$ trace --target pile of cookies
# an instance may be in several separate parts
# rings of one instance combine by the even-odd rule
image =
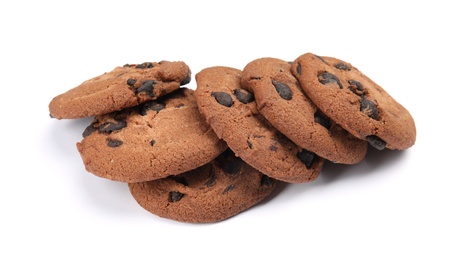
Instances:
[[[350,64],[339,59],[306,53],[291,62],[273,58],[261,58],[248,63],[243,70],[220,66],[206,68],[197,73],[195,90],[183,86],[191,82],[191,69],[183,62],[149,62],[123,66],[86,81],[74,88],[53,98],[49,105],[50,116],[59,119],[94,117],[93,121],[83,132],[83,140],[76,145],[87,171],[102,178],[128,183],[130,193],[143,208],[159,216],[184,222],[201,223],[220,221],[240,213],[268,197],[279,182],[296,183],[311,182],[319,176],[325,160],[342,164],[356,164],[365,158],[369,144],[379,150],[388,149],[404,150],[415,144],[416,128],[411,114],[382,88]]]

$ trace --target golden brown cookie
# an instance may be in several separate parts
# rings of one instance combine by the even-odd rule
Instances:
[[[259,112],[278,130],[299,146],[335,163],[355,164],[359,162],[365,157],[367,150],[367,142],[359,139],[353,136],[318,110],[317,108],[303,92],[296,78],[291,74],[290,63],[276,58],[259,58],[247,64],[242,73],[241,86],[254,94]]]
[[[219,139],[203,118],[199,112],[191,89],[181,88],[172,93],[164,96],[154,101],[149,101],[138,106],[96,117],[83,133],[83,140],[76,145],[83,160],[86,170],[98,176],[112,180],[130,183],[153,180],[188,171],[204,165],[214,159],[227,148],[226,144]]]
[[[86,81],[74,88],[53,98],[49,105],[50,116],[59,119],[67,119],[80,118],[105,114],[143,103],[150,100],[154,100],[160,96],[167,94],[190,82],[191,74],[189,67],[183,62],[176,62],[162,61],[160,62],[147,62],[140,64],[125,65]]]
[[[266,119],[258,112],[256,103],[252,94],[240,86],[241,71],[233,68],[219,66],[204,69],[196,75],[197,87],[195,95],[199,109],[219,138],[223,139],[234,152],[247,163],[272,178],[292,183],[306,182],[316,180],[322,168],[324,159],[307,150],[300,148],[268,123]]]
[[[291,71],[299,81],[304,91],[307,95],[321,111],[356,137],[368,141],[371,145],[380,150],[385,148],[401,150],[406,149],[414,145],[416,137],[416,129],[414,121],[409,111],[400,104],[381,87],[350,64],[335,58],[318,56],[311,53],[306,53],[297,58],[292,65]]]
[[[253,206],[269,196],[276,186],[276,181],[262,174],[244,162],[239,158],[234,156],[233,152],[228,149],[213,161],[194,170],[174,176],[147,182],[129,184],[130,191],[135,200],[146,210],[161,217],[185,222],[198,223],[204,223],[221,221],[239,213]]]

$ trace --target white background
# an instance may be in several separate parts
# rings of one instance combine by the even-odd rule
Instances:
[[[468,235],[467,212],[468,184],[466,126],[468,43],[466,9],[461,1],[312,1],[290,1],[241,2],[207,1],[110,1],[106,4],[95,1],[4,1],[0,4],[1,163],[0,218],[0,259],[98,259],[385,259],[468,259]],[[91,119],[57,120],[49,118],[48,104],[53,97],[95,76],[127,63],[167,60],[184,60],[195,74],[203,68],[220,65],[241,69],[251,60],[269,56],[291,61],[305,52],[336,57],[351,63],[383,87],[412,113],[417,127],[416,145],[404,152],[370,150],[364,162],[351,166],[326,164],[319,179],[311,183],[280,186],[277,192],[265,202],[228,220],[213,224],[188,224],[160,218],[145,211],[133,200],[125,184],[105,180],[86,172],[75,145]],[[196,88],[195,79],[187,86]]]

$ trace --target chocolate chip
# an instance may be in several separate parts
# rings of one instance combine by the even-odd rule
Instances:
[[[241,89],[235,89],[234,92],[235,95],[238,100],[244,104],[247,104],[254,101],[254,95],[253,95],[249,92],[247,90]]]
[[[334,67],[338,69],[348,71],[352,69],[347,65],[343,63],[339,63],[334,66]]]
[[[232,185],[227,186],[222,193],[223,194],[224,194],[234,189],[235,185],[234,184],[230,184]]]
[[[122,145],[123,143],[123,141],[116,139],[107,138],[106,141],[107,141],[107,145],[110,147],[117,147]]]
[[[247,144],[250,149],[252,149],[252,143],[248,140],[247,139]]]
[[[355,80],[351,80],[353,79],[347,81],[351,85],[348,88],[355,94],[360,96],[365,95],[365,89],[361,83]]]
[[[154,146],[156,142],[155,140],[151,140],[150,143],[151,146]]]
[[[183,103],[181,103],[177,105],[176,104],[175,108],[180,108],[185,106],[185,104]]]
[[[371,136],[367,136],[366,138],[369,144],[373,146],[375,148],[379,150],[383,150],[386,146],[386,142],[380,138],[374,135],[369,135]]]
[[[310,169],[313,163],[315,156],[315,154],[307,150],[303,149],[301,149],[303,150],[297,153],[297,157],[304,163],[307,169]]]
[[[136,68],[146,69],[147,68],[152,68],[153,66],[154,65],[150,62],[146,62],[136,65]]]
[[[222,105],[227,107],[231,107],[233,105],[233,101],[230,95],[230,94],[223,92],[213,92],[212,91],[211,96],[213,96],[218,103]]]
[[[376,105],[371,101],[365,98],[361,98],[360,103],[360,111],[362,112],[371,118],[377,120],[379,116],[379,113]]]
[[[314,119],[315,122],[323,126],[324,128],[329,129],[330,129],[331,125],[330,119],[324,115],[320,113],[316,113]]]
[[[266,175],[262,175],[260,182],[260,185],[263,186],[271,186],[272,184],[272,179]]]
[[[145,116],[149,110],[156,111],[154,112],[158,113],[165,108],[165,104],[157,101],[148,101],[141,106],[140,111],[140,115]]]
[[[272,84],[273,84],[280,97],[286,100],[291,100],[292,98],[292,92],[289,86],[285,83],[274,80],[272,80]]]
[[[324,84],[337,83],[339,86],[341,90],[343,88],[339,79],[335,75],[328,72],[321,72],[318,76],[319,81],[320,83],[326,85]]]
[[[204,185],[207,187],[211,187],[215,184],[216,180],[216,176],[213,171],[210,175],[209,179],[206,181]]]
[[[132,88],[137,81],[138,80],[130,78],[128,79],[127,80],[127,85],[132,86]]]
[[[269,148],[269,150],[273,151],[277,151],[278,148],[277,147],[275,144],[271,144]]]
[[[169,192],[169,202],[176,202],[180,201],[185,194],[181,193],[177,191],[173,191]]]
[[[191,82],[191,71],[189,70],[185,79],[181,81],[180,85],[183,86],[181,85],[185,85]]]
[[[141,86],[137,88],[136,92],[137,94],[143,92],[147,93],[150,97],[154,97],[154,92],[153,94],[155,81],[153,80],[149,80],[142,82]]]
[[[92,124],[87,127],[86,128],[82,134],[83,139],[84,138],[90,135],[97,130],[99,129],[95,127]]]
[[[322,57],[314,54],[315,58],[316,57],[324,63],[328,65],[329,65]]]
[[[300,63],[297,63],[296,70],[297,74],[300,75],[301,75],[302,70],[301,65]]]
[[[100,134],[101,133],[109,133],[120,130],[126,127],[127,125],[126,121],[122,120],[117,120],[113,122],[107,122],[103,123],[98,129]]]

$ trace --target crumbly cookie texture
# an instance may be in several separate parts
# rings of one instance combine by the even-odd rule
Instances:
[[[216,66],[203,69],[196,74],[196,90],[181,86],[191,81],[191,71],[184,62],[149,62],[118,67],[112,71],[86,81],[77,87],[55,97],[49,104],[50,116],[57,119],[94,116],[94,121],[83,131],[83,139],[76,145],[86,170],[99,177],[127,183],[131,195],[141,207],[160,217],[188,223],[209,223],[225,220],[250,208],[269,197],[280,183],[304,183],[316,180],[320,175],[325,161],[350,165],[361,162],[368,152],[380,152],[375,149],[368,149],[369,145],[379,149],[405,150],[414,145],[416,137],[415,123],[409,112],[382,88],[350,64],[339,59],[306,53],[289,62],[272,57],[260,58],[250,62],[241,70],[224,66]]]
[[[129,188],[134,199],[146,210],[161,217],[185,222],[200,223],[217,222],[237,214],[253,206],[268,197],[276,186],[276,181],[261,173],[250,166],[234,155],[232,151],[228,149],[213,161],[192,171],[158,180],[129,184]]]
[[[416,129],[414,121],[410,113],[381,87],[349,63],[330,57],[320,57],[309,52],[298,57],[292,64],[291,71],[299,81],[305,93],[317,106],[326,115],[353,135],[363,140],[367,140],[371,145],[378,149],[391,149],[404,150],[414,145],[416,138]]]
[[[49,104],[49,111],[51,117],[59,119],[70,119],[101,115],[120,110],[140,104],[150,100],[154,100],[161,96],[169,93],[190,82],[191,78],[191,72],[189,68],[185,63],[180,61],[176,62],[162,61],[160,62],[147,62],[140,64],[134,64],[117,67],[113,70],[88,80],[76,87],[68,91],[53,98]]]
[[[99,116],[87,127],[83,134],[84,138],[77,146],[87,171],[104,178],[128,183],[146,181],[162,178],[194,169],[209,162],[215,158],[227,148],[226,144],[219,139],[202,117],[198,110],[192,89],[182,88],[155,101],[150,101],[135,107],[125,109],[121,111]]]
[[[312,181],[317,178],[323,165],[324,159],[307,150],[300,148],[269,124],[262,115],[258,113],[257,106],[253,94],[246,90],[241,88],[240,82],[241,78],[241,71],[230,67],[217,66],[202,70],[195,76],[197,83],[195,95],[199,109],[219,138],[223,139],[234,152],[247,163],[268,176],[285,182],[296,183]]]
[[[335,163],[355,164],[364,159],[367,151],[367,142],[353,136],[322,113],[303,92],[297,79],[291,74],[290,63],[279,59],[266,57],[254,60],[246,65],[242,73],[241,86],[254,94],[259,112],[278,130],[299,146]]]

